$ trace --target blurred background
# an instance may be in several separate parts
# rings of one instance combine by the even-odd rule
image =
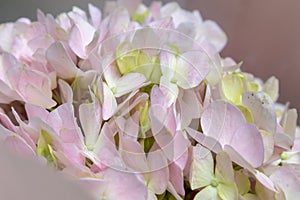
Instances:
[[[264,80],[273,75],[280,79],[280,102],[290,102],[292,107],[296,107],[300,111],[300,8],[300,0],[253,0],[249,1],[241,0],[179,0],[178,3],[184,8],[190,10],[199,10],[204,19],[211,19],[216,21],[224,30],[228,37],[228,43],[222,54],[223,57],[229,56],[233,58],[237,61],[244,61],[243,71],[250,72]],[[101,0],[51,0],[46,1],[36,0],[1,0],[0,15],[0,22],[15,21],[17,18],[26,16],[31,19],[35,19],[37,7],[47,13],[51,13],[54,15],[71,10],[74,5],[78,6],[87,11],[87,4],[91,3],[103,8],[105,1]],[[144,0],[147,5],[152,1]],[[165,3],[170,1],[162,1]]]

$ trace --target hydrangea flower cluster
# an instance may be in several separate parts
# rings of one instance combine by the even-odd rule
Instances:
[[[189,12],[179,7],[176,2],[163,5],[159,2],[154,2],[148,7],[137,1],[120,0],[116,2],[109,2],[103,11],[89,4],[89,15],[75,6],[71,12],[61,14],[55,18],[38,10],[37,21],[22,18],[13,23],[5,23],[0,26],[0,142],[23,156],[32,157],[44,164],[72,177],[97,199],[122,200],[202,199],[223,200],[285,199],[290,200],[297,199],[300,194],[300,133],[297,124],[297,111],[277,102],[279,82],[274,76],[264,82],[250,74],[240,70],[241,63],[236,63],[232,58],[222,58],[219,54],[226,43],[226,35],[216,23],[210,20],[203,20],[198,11]]]

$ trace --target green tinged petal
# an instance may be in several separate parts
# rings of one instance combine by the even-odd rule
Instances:
[[[131,16],[131,20],[134,21],[135,21],[141,24],[144,22],[145,18],[149,16],[150,12],[148,9],[144,12],[142,13],[135,13]]]
[[[252,114],[249,109],[242,105],[237,105],[237,106],[239,109],[243,114],[248,124],[249,123],[254,123],[254,122]]]
[[[233,199],[237,199],[238,195],[238,190],[236,185],[234,181],[234,172],[233,170],[232,163],[229,156],[226,152],[222,151],[223,152],[218,153],[216,157],[216,164],[215,175],[219,182],[217,189],[219,197],[223,200]]]
[[[273,76],[269,78],[265,83],[263,87],[263,91],[269,95],[275,103],[277,101],[279,94],[279,80],[275,77]]]
[[[142,106],[139,107],[139,118],[140,128],[143,135],[150,129],[150,121],[148,116],[149,114],[149,101],[145,101],[147,102]]]
[[[178,56],[180,54],[180,50],[178,46],[174,44],[169,44],[169,46],[171,49],[171,53],[175,55],[176,56]]]
[[[124,42],[119,45],[116,51],[116,59],[117,65],[119,70],[122,75],[132,72],[137,72],[142,74],[146,77],[147,81],[151,81],[153,83],[159,83],[161,75],[160,62],[160,60],[158,56],[149,57],[144,51],[136,49],[134,49],[130,42]]]
[[[261,129],[262,130],[259,130],[260,133],[262,137],[264,146],[264,162],[270,161],[269,160],[272,156],[274,152],[274,135],[268,132]]]
[[[221,73],[220,69],[216,68],[212,68],[208,75],[207,74],[206,79],[207,83],[211,86],[214,86],[219,83],[222,78],[222,71]]]
[[[221,82],[222,90],[224,95],[226,99],[235,104],[241,104],[241,96],[244,90],[244,76],[240,73],[233,73],[224,77]]]
[[[234,200],[238,199],[238,190],[236,185],[233,181],[232,183],[220,183],[217,188],[217,190],[219,197],[223,200]]]
[[[215,173],[216,177],[220,182],[224,182],[229,183],[234,182],[234,173],[232,165],[232,163],[229,156],[226,152],[222,151],[223,152],[218,153],[216,157],[216,166]]]
[[[53,153],[53,148],[52,150],[51,144],[53,140],[49,133],[46,131],[41,129],[39,139],[38,138],[37,150],[37,154],[46,158],[48,162],[48,164],[52,165],[57,166],[57,161]]]
[[[257,83],[253,82],[247,82],[247,87],[248,91],[256,92],[259,91],[259,85]]]
[[[132,45],[128,42],[122,42],[118,47],[116,51],[116,58],[117,64],[121,74],[126,74],[134,70],[135,67],[136,69],[137,63],[137,59],[139,52],[139,50],[135,49],[133,49]]]
[[[147,81],[152,81],[150,82],[158,84],[160,80],[160,78],[162,74],[160,67],[160,60],[158,56],[156,56],[149,58],[147,54],[145,52],[141,51],[140,50],[140,54],[138,56],[138,60],[137,67],[132,71],[137,72],[142,74],[146,77]]]
[[[190,171],[190,182],[191,188],[192,190],[206,186],[210,185],[214,178],[213,172],[214,166],[213,158],[211,152],[205,148],[201,146],[197,146],[193,148],[193,158]]]
[[[216,188],[215,188],[211,186],[207,186],[198,193],[197,194],[194,198],[194,200],[220,200],[220,197],[218,195]]]
[[[246,200],[260,200],[257,195],[249,193],[246,194],[242,197]]]
[[[243,195],[247,193],[250,189],[250,182],[248,178],[245,174],[240,171],[236,171],[235,174],[235,182],[238,188],[238,190],[239,194]]]

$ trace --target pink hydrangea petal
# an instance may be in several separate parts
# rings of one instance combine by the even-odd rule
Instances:
[[[147,161],[146,156],[142,147],[137,141],[130,137],[126,136],[121,136],[120,141],[120,152],[122,155],[122,157],[127,166],[129,166],[134,172],[138,173],[142,173],[149,172],[148,162]]]
[[[122,8],[118,8],[111,13],[110,18],[109,28],[108,28],[112,36],[113,35],[118,34],[126,30],[130,21],[130,17],[128,12],[127,10]]]
[[[61,42],[54,42],[48,49],[46,53],[46,56],[47,60],[52,67],[56,70],[58,76],[64,79],[70,79],[75,77],[81,73],[80,71],[73,62],[70,56]]]
[[[162,194],[166,189],[168,184],[169,176],[168,163],[166,158],[164,154],[161,150],[156,150],[158,151],[153,151],[148,154],[147,159],[149,165],[150,179],[148,185],[148,186],[151,190],[157,194]]]
[[[58,80],[58,85],[60,96],[62,103],[72,103],[73,99],[73,92],[71,87],[68,83],[61,79]]]
[[[171,163],[169,167],[170,178],[170,182],[173,184],[174,188],[178,194],[185,196],[184,181],[183,172],[181,168],[177,165],[175,163]]]
[[[11,136],[7,136],[5,140],[3,145],[7,146],[7,147],[16,152],[20,154],[22,154],[28,156],[35,156],[36,154],[32,148],[28,145],[24,139],[17,135],[9,135]]]
[[[69,43],[70,47],[74,52],[76,54],[80,57],[82,58],[86,58],[87,57],[85,49],[85,45],[84,45],[82,37],[80,32],[80,28],[76,25],[73,25],[72,29],[71,27]]]
[[[105,123],[102,128],[101,132],[94,147],[93,151],[95,154],[98,160],[104,165],[108,166],[108,167],[116,169],[116,170],[121,168],[122,170],[123,162],[120,153],[117,149],[113,138],[114,136],[112,131],[110,127],[107,123]]]
[[[278,184],[279,186],[283,191],[287,199],[296,199],[299,197],[300,193],[299,189],[300,185],[300,177],[299,179],[300,171],[299,166],[285,166],[280,168],[276,171],[270,176],[271,180]]]
[[[206,36],[208,41],[212,43],[215,48],[216,48],[217,52],[220,52],[225,46],[227,42],[227,37],[223,30],[217,25],[217,23],[211,20],[207,20],[202,24],[202,28],[205,30],[205,36]]]
[[[179,96],[178,98],[178,102],[180,107],[181,119],[181,126],[183,129],[189,125],[191,123],[192,119],[200,118],[202,108],[200,103],[195,93],[191,90],[186,90],[188,91],[181,91]]]
[[[70,143],[74,143],[79,146],[77,147],[82,147],[83,141],[83,136],[79,127],[78,126],[75,118],[72,104],[67,104],[67,103],[61,105],[50,113],[48,117],[46,122],[53,127],[53,128],[61,138],[63,142]]]
[[[56,105],[56,102],[52,99],[51,82],[48,76],[45,75],[45,74],[32,69],[27,66],[24,66],[20,64],[13,67],[9,70],[7,74],[9,80],[13,87],[24,100],[25,101],[34,104],[39,105],[46,108],[50,108]]]
[[[110,118],[115,112],[117,109],[117,102],[112,92],[104,82],[103,87],[103,91],[104,97],[102,107],[102,115],[104,120],[106,120]]]
[[[135,112],[130,118],[126,119],[125,117],[121,116],[117,117],[115,121],[118,126],[123,134],[124,134],[132,138],[138,139],[139,129],[139,117],[138,112]]]
[[[107,169],[104,173],[104,178],[107,182],[107,188],[106,193],[108,198],[111,199],[125,200],[132,199],[147,200],[147,195],[148,193],[146,185],[138,178],[136,174],[124,172],[117,171],[112,169]]]
[[[95,28],[98,28],[101,22],[102,16],[102,14],[100,10],[95,6],[91,4],[88,4],[88,8],[91,18],[92,23]]]
[[[39,106],[38,106],[31,104],[27,104],[29,103],[25,104],[25,108],[27,115],[29,121],[30,121],[34,118],[39,118],[43,120],[46,120],[49,114],[49,112],[45,109]]]
[[[120,112],[120,116],[123,116],[127,114],[138,105],[140,104],[144,104],[148,99],[148,94],[144,93],[138,93],[138,90],[134,90],[136,91],[131,92],[125,99],[122,103],[120,103],[116,111],[116,112]]]
[[[7,129],[11,131],[15,132],[17,131],[17,127],[16,127],[8,116],[9,115],[5,114],[5,111],[1,109],[0,110],[0,124]]]
[[[209,136],[205,136],[204,134],[197,131],[191,128],[187,127],[186,130],[190,136],[194,139],[199,143],[208,149],[216,153],[222,151],[222,147],[218,140]]]
[[[244,124],[244,125],[240,127],[235,131],[233,136],[232,139],[229,144],[241,155],[242,155],[245,160],[250,163],[253,167],[257,168],[257,167],[261,166],[264,160],[264,147],[262,138],[260,133],[257,129],[253,124]]]
[[[14,24],[12,23],[4,23],[0,28],[0,48],[5,51],[9,51],[11,48],[13,41],[14,36],[13,32]]]
[[[226,144],[229,144],[236,130],[245,124],[245,119],[241,112],[234,106],[232,104],[220,101],[217,101],[210,104],[204,111],[201,118],[201,122],[203,133],[206,135],[214,138],[220,142],[222,146]]]

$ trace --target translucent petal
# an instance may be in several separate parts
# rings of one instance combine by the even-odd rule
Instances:
[[[48,164],[55,164],[53,165],[57,166],[57,161],[53,153],[53,151],[51,145],[51,144],[53,140],[49,133],[43,130],[41,130],[37,146],[37,154],[46,158],[48,162]]]
[[[219,152],[216,157],[216,166],[215,173],[217,180],[223,182],[230,183],[234,182],[234,174],[231,160],[229,156],[226,152],[222,151],[223,152]]]
[[[102,113],[99,105],[97,101],[92,103],[85,103],[80,105],[79,108],[79,115],[80,123],[84,133],[85,137],[85,143],[88,148],[88,149],[92,150],[94,145],[95,144],[99,134],[100,134],[100,129],[102,121],[102,117],[101,115]]]
[[[231,141],[230,140],[230,145],[248,162],[254,167],[257,168],[257,167],[261,166],[264,160],[264,145],[262,137],[260,133],[257,129],[253,124],[244,124],[235,131]]]
[[[277,124],[276,117],[276,113],[273,101],[268,95],[262,92],[245,92],[242,97],[242,101],[243,105],[247,107],[251,112],[254,119],[254,121],[258,128],[263,129],[269,132],[274,134],[276,130]]]
[[[205,32],[206,36],[209,40],[214,46],[217,50],[219,52],[223,49],[227,42],[227,37],[225,33],[219,26],[217,23],[211,20],[207,20],[205,21],[204,21],[203,25],[205,29]]]
[[[105,192],[106,195],[109,200],[127,200],[131,199],[142,200],[147,200],[148,191],[146,185],[140,179],[137,174],[132,173],[124,172],[113,169],[107,169],[105,173],[104,174],[104,178],[107,182],[107,188]]]
[[[231,183],[220,183],[217,188],[217,191],[219,196],[222,200],[237,199],[238,199],[238,190],[235,183],[233,182]]]
[[[267,80],[263,86],[263,91],[269,95],[275,103],[277,101],[279,94],[279,80],[275,77],[273,76],[271,77]]]
[[[247,123],[252,123],[254,122],[253,117],[249,109],[244,106],[240,105],[237,105],[237,106],[239,109],[243,114],[245,118]]]
[[[110,118],[115,112],[117,108],[117,102],[112,92],[104,82],[103,85],[103,91],[104,97],[102,107],[102,115],[104,120],[106,120]]]
[[[274,141],[274,136],[270,133],[267,132],[263,130],[260,130],[261,135],[263,140],[264,148],[264,162],[270,161],[269,160],[273,154],[274,152],[274,146],[275,142]]]
[[[187,52],[182,54],[178,57],[177,66],[175,70],[175,79],[177,80],[177,84],[184,89],[192,88],[198,86],[201,82],[207,75],[210,71],[211,67],[210,66],[210,61],[208,56],[205,52],[201,51],[190,51],[192,52]]]
[[[62,103],[72,103],[73,99],[73,93],[72,89],[68,83],[61,79],[58,80],[58,85],[60,93],[60,96]]]
[[[282,119],[281,124],[283,128],[285,133],[288,134],[293,140],[295,137],[296,130],[297,124],[297,122],[298,114],[296,109],[289,109]]]
[[[58,76],[62,78],[63,79],[68,79],[73,78],[80,74],[80,71],[73,62],[70,56],[61,42],[55,42],[47,49],[46,56],[47,60],[52,67],[56,70]]]
[[[194,200],[221,200],[221,199],[218,195],[216,188],[211,186],[208,186],[206,187],[199,192],[197,194],[194,198]]]
[[[97,28],[99,27],[101,21],[102,15],[101,11],[98,8],[91,4],[88,4],[89,14],[90,12],[91,20],[92,22],[94,27]]]
[[[193,147],[193,155],[191,167],[190,172],[189,180],[191,187],[192,190],[206,186],[210,185],[211,182],[214,178],[213,172],[214,170],[214,165],[212,156],[211,152],[207,149],[199,145],[200,146]]]
[[[36,156],[36,153],[24,139],[18,135],[14,134],[6,136],[2,144],[1,137],[0,140],[1,144],[5,146],[17,153],[24,156]]]
[[[277,171],[270,176],[270,179],[280,186],[279,187],[283,190],[287,200],[289,200],[298,199],[300,194],[300,189],[299,191],[300,185],[300,177],[299,179],[300,174],[300,170],[299,166],[286,166],[279,168]]]
[[[148,188],[157,194],[162,194],[167,188],[168,183],[169,179],[169,175],[168,164],[167,159],[164,154],[161,150],[157,150],[155,151],[149,152],[148,155],[147,159],[149,166],[149,173],[150,171],[149,177]]]
[[[243,195],[247,193],[250,189],[250,183],[249,179],[245,174],[240,171],[235,171],[235,182],[238,188],[238,190],[239,194]]]
[[[204,111],[201,118],[201,122],[203,133],[206,135],[214,138],[221,143],[222,146],[229,144],[233,137],[236,130],[245,124],[245,119],[243,115],[238,108],[229,103],[224,102],[220,101],[215,101],[210,104]]]
[[[241,96],[243,92],[244,88],[244,84],[243,77],[236,73],[232,73],[234,74],[230,74],[224,77],[221,82],[222,88],[223,93],[226,99],[235,104],[240,104],[241,102]]]
[[[145,76],[139,73],[129,73],[127,74],[122,76],[116,83],[116,85],[114,95],[117,97],[119,97],[123,95],[131,92],[134,90],[138,89],[143,86],[143,84],[146,80]]]

